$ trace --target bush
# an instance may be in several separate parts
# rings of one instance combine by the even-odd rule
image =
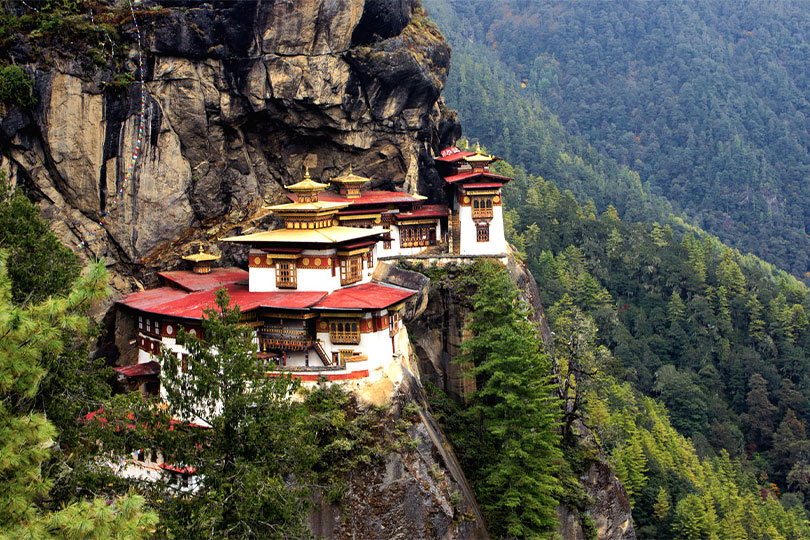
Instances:
[[[11,65],[0,68],[0,100],[7,102],[13,102],[25,107],[32,105],[37,101],[33,94],[33,81],[29,75],[19,66]]]

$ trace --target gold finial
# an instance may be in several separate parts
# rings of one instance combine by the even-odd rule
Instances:
[[[476,153],[480,153],[481,149],[480,148],[480,143],[478,142],[476,142]]]
[[[465,150],[469,150],[469,140],[467,139],[465,139],[465,143],[464,146]]]
[[[310,178],[311,180],[308,166],[305,166],[305,169],[304,180],[309,180]]]
[[[199,251],[197,251],[201,254],[204,253],[203,245],[201,242],[199,245]]]
[[[353,168],[351,163],[350,162],[348,173],[349,175],[353,174]]]

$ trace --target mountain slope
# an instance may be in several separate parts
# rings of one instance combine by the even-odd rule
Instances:
[[[703,2],[689,0],[661,3],[616,2],[609,5],[592,2],[569,3],[509,0],[495,5],[481,1],[440,3],[432,0],[425,2],[455,50],[447,97],[451,106],[457,107],[468,134],[482,140],[531,172],[547,176],[541,164],[514,148],[535,142],[513,132],[526,122],[520,115],[509,115],[496,132],[492,123],[471,113],[481,95],[473,91],[453,92],[454,87],[467,88],[463,67],[468,61],[479,74],[482,64],[498,75],[485,78],[487,87],[509,89],[493,100],[497,114],[508,112],[512,101],[530,109],[542,102],[571,136],[581,136],[601,152],[637,172],[648,194],[659,194],[671,201],[676,211],[733,246],[749,250],[799,276],[808,271],[810,240],[805,231],[810,209],[803,197],[810,168],[810,136],[805,126],[810,107],[810,72],[805,61],[810,44],[810,14],[797,2]],[[627,199],[621,186],[609,187],[613,204]],[[586,196],[598,203],[602,193],[589,186]]]

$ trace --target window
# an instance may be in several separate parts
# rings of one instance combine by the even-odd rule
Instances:
[[[367,266],[369,269],[373,268],[374,264],[373,257],[373,249],[370,249],[366,254],[366,258]]]
[[[389,336],[394,337],[398,330],[398,323],[400,319],[398,311],[394,313],[389,313],[388,317],[389,327]]]
[[[435,224],[420,224],[418,225],[404,225],[400,226],[400,241],[401,247],[423,247],[436,244]]]
[[[346,320],[348,321],[332,321],[330,324],[330,341],[334,344],[344,343],[345,344],[358,344],[360,341],[359,325],[357,321]]]
[[[363,260],[363,255],[345,258],[340,259],[340,269],[341,285],[351,284],[361,280],[362,276]]]
[[[280,260],[276,262],[276,284],[278,288],[297,288],[296,279],[296,268],[295,261],[284,261]]]
[[[488,197],[473,197],[473,203],[472,216],[474,219],[479,218],[493,218],[492,199]]]
[[[489,242],[489,223],[483,223],[481,224],[477,224],[477,242]]]

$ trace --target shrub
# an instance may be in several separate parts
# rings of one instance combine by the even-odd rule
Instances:
[[[0,100],[7,102],[15,102],[22,106],[31,106],[37,101],[33,94],[33,81],[29,75],[19,66],[11,65],[0,68]]]

